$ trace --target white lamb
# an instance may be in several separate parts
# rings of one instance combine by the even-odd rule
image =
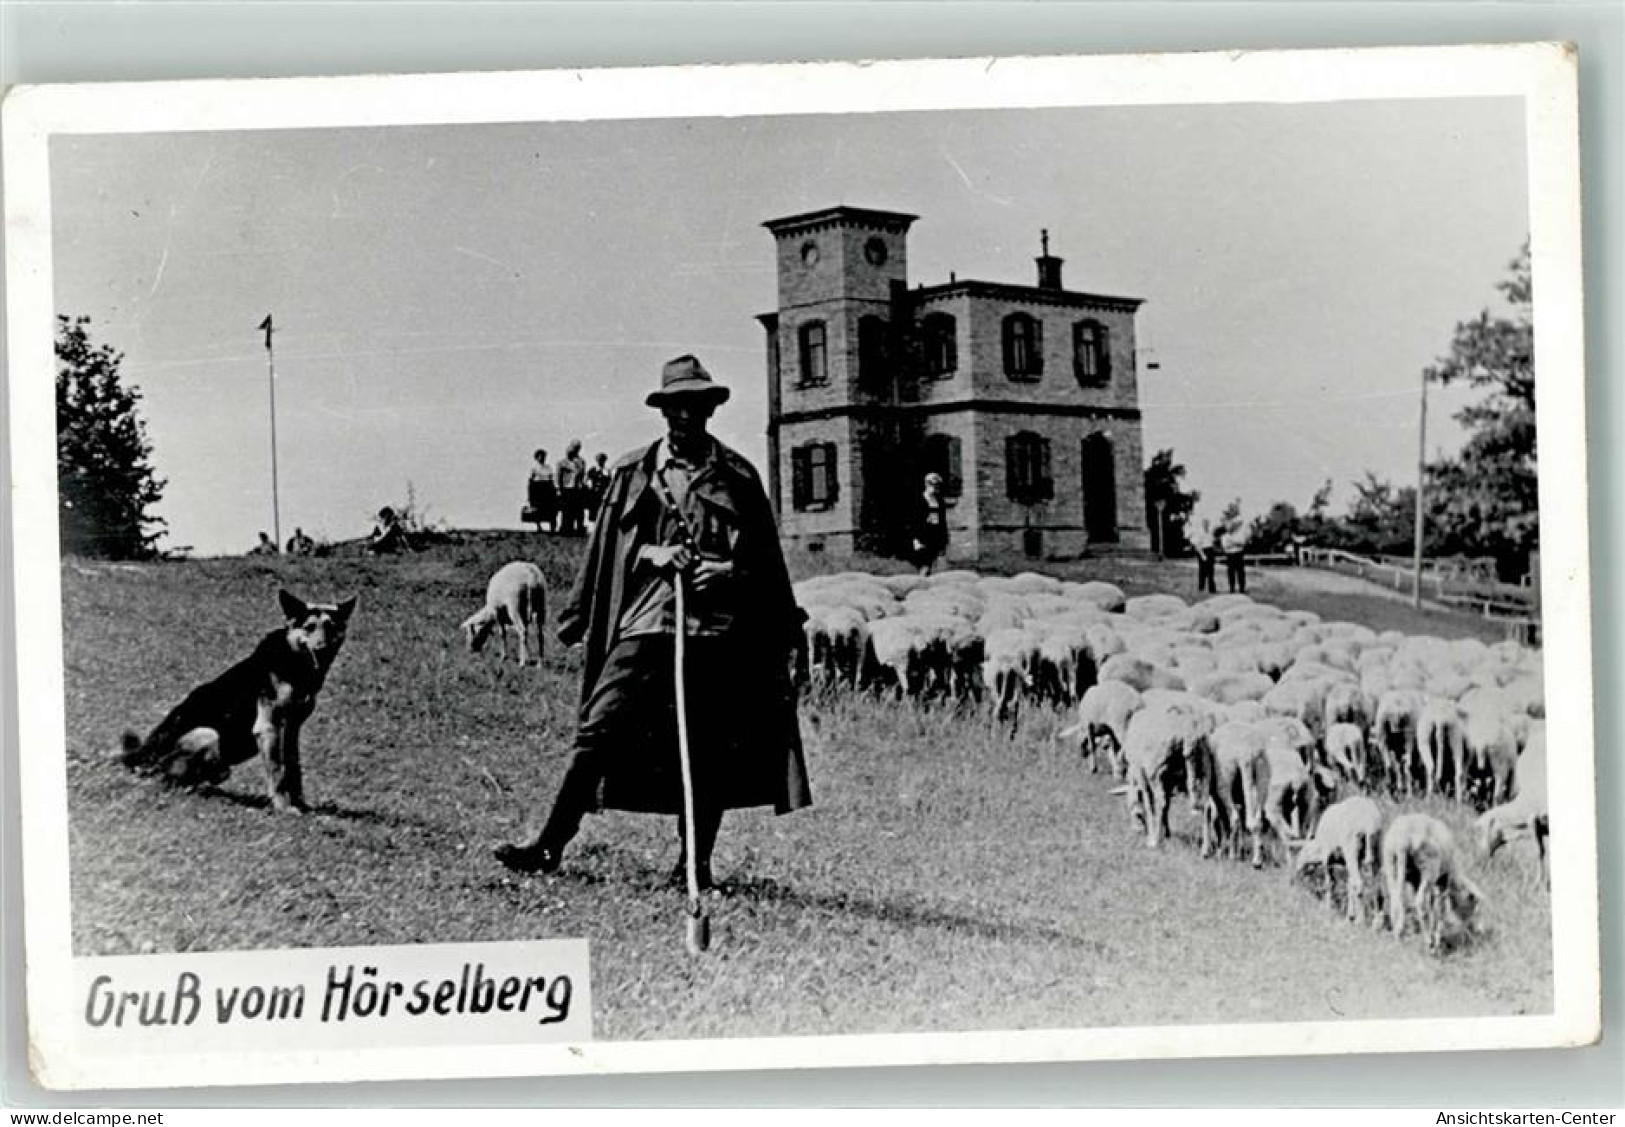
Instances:
[[[1004,721],[1019,705],[1020,697],[1033,692],[1038,656],[1039,637],[1026,629],[1003,629],[994,632],[984,640],[983,680],[994,700],[996,717]]]
[[[519,664],[523,666],[529,663],[527,639],[529,630],[533,625],[537,640],[536,661],[540,664],[545,648],[544,637],[547,597],[544,577],[538,565],[525,561],[514,561],[504,565],[493,574],[488,582],[485,605],[460,624],[470,652],[479,653],[494,630],[500,635],[504,661],[508,655],[508,632],[511,628],[517,635]]]
[[[1091,759],[1091,772],[1098,772],[1102,757],[1106,758],[1114,774],[1121,778],[1123,771],[1122,751],[1130,719],[1141,706],[1141,695],[1131,686],[1119,681],[1103,681],[1088,688],[1078,706],[1076,724],[1061,731],[1058,736],[1063,740],[1078,739],[1081,754]]]
[[[1329,887],[1332,864],[1340,859],[1346,874],[1346,912],[1349,920],[1358,924],[1364,922],[1368,900],[1380,897],[1382,864],[1381,851],[1382,812],[1374,801],[1363,796],[1345,799],[1330,806],[1322,814],[1314,835],[1301,849],[1294,863],[1294,878],[1301,878],[1318,869],[1324,869]],[[1373,922],[1380,922],[1380,906],[1374,906]]]

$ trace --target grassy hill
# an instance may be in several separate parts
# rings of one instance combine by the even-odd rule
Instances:
[[[677,850],[673,820],[613,814],[591,819],[554,878],[515,878],[493,862],[488,848],[545,812],[563,768],[573,728],[579,656],[552,643],[539,669],[466,654],[456,624],[481,604],[486,576],[507,558],[534,558],[558,599],[567,588],[581,542],[495,532],[399,559],[220,559],[132,566],[63,565],[74,950],[80,954],[571,937],[591,940],[596,1034],[607,1039],[1546,1012],[1551,1006],[1550,913],[1532,858],[1515,848],[1471,868],[1491,898],[1484,941],[1445,959],[1346,923],[1277,870],[1198,858],[1188,811],[1176,812],[1176,840],[1153,854],[1131,832],[1123,805],[1054,738],[1058,717],[1030,709],[1012,734],[981,715],[840,696],[810,700],[802,707],[815,807],[781,819],[763,811],[730,814],[716,856],[717,875],[735,890],[712,907],[716,951],[699,960],[684,954],[680,893],[663,887]],[[360,594],[358,617],[304,738],[310,818],[276,818],[266,811],[258,765],[240,767],[219,793],[180,793],[129,775],[107,759],[124,727],[147,729],[192,686],[244,654],[276,620],[277,585],[315,599]],[[1327,615],[1437,634],[1475,633],[1476,619],[1426,615],[1381,598],[1321,604],[1274,594]],[[1170,564],[1086,560],[1063,571],[1111,579],[1132,592],[1191,587],[1190,569]],[[1467,815],[1450,804],[1430,806],[1466,837]]]

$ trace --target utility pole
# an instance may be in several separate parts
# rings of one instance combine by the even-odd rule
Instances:
[[[1424,537],[1425,438],[1427,407],[1427,390],[1428,375],[1425,369],[1421,381],[1418,448],[1418,472],[1415,493],[1414,555],[1413,564],[1413,606],[1420,609],[1422,604],[1421,589]]]
[[[269,397],[272,489],[273,511],[273,537],[279,553],[282,549],[282,539],[280,533],[279,498],[277,456],[275,381],[273,338],[274,330],[272,315],[268,314],[257,328],[265,333],[264,343],[267,352]]]

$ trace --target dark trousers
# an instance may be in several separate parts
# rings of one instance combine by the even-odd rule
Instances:
[[[611,648],[578,727],[569,764],[547,820],[533,844],[560,851],[578,832],[583,816],[598,809],[606,780],[613,777],[621,784],[619,796],[607,794],[611,804],[625,809],[677,812],[680,841],[683,835],[681,788],[675,732],[673,644],[669,635],[623,639]],[[691,638],[688,644],[689,727],[695,801],[696,863],[706,873],[723,814],[715,762],[726,737],[718,728],[719,720],[741,707],[713,672],[726,666],[726,643],[712,638]]]
[[[1197,556],[1198,579],[1198,592],[1216,593],[1215,571],[1216,571],[1215,561],[1212,555],[1204,553]]]
[[[1234,552],[1226,555],[1227,582],[1230,591],[1236,593],[1246,593],[1245,561],[1244,553]]]
[[[598,791],[605,772],[606,760],[613,750],[577,736],[572,758],[543,829],[532,844],[560,852],[577,834],[584,816],[598,808]],[[702,877],[708,876],[711,858],[720,829],[723,812],[703,802],[697,793],[695,823],[696,866]],[[677,825],[681,862],[686,856],[686,829],[684,817],[679,813]]]

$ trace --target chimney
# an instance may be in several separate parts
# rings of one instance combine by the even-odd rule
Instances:
[[[1042,289],[1055,290],[1062,290],[1062,267],[1063,259],[1050,255],[1048,231],[1044,228],[1041,232],[1042,254],[1036,260],[1038,268],[1038,287]]]

